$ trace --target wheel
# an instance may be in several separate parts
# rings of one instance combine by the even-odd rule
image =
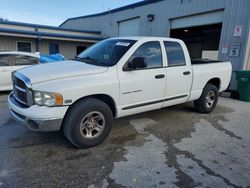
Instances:
[[[63,131],[66,138],[75,146],[79,148],[87,148],[95,146],[103,142],[108,135],[112,127],[113,123],[113,117],[112,112],[108,105],[101,101],[97,99],[92,98],[88,98],[78,102],[71,107],[67,113],[63,122]]]
[[[213,111],[217,103],[218,99],[218,88],[215,86],[211,84],[207,84],[203,90],[202,94],[198,100],[194,101],[194,104],[197,111],[201,113],[209,113]]]

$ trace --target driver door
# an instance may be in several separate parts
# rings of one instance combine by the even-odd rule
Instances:
[[[119,71],[118,75],[120,84],[120,99],[121,115],[127,115],[150,110],[161,108],[163,104],[165,95],[166,85],[166,72],[163,67],[163,63],[162,52],[160,42],[156,41],[152,41],[150,42],[146,42],[141,45],[137,49],[129,59],[127,63],[124,65],[125,67],[135,58],[143,58],[146,62],[147,66],[145,68],[133,69],[128,71],[124,70]]]

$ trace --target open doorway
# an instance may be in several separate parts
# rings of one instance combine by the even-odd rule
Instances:
[[[78,55],[82,52],[88,48],[85,46],[77,46],[76,49],[76,55]]]
[[[191,57],[191,59],[198,59],[205,58],[217,60],[218,56],[219,47],[221,31],[222,27],[222,23],[218,24],[205,25],[203,26],[187,27],[178,29],[172,29],[170,33],[170,37],[175,38],[177,38],[183,40],[187,46],[188,49]]]

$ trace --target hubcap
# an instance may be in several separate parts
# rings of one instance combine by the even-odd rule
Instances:
[[[215,93],[212,91],[211,91],[207,94],[206,99],[206,105],[209,109],[210,108],[213,106],[215,99]]]
[[[104,115],[97,111],[92,111],[94,112],[90,112],[86,115],[84,117],[81,122],[80,127],[80,131],[81,135],[85,138],[94,138],[99,136],[103,130],[105,126],[105,120]]]

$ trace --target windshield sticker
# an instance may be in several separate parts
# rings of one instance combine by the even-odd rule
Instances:
[[[103,59],[108,60],[110,59],[109,54],[104,54],[103,57]]]
[[[116,45],[122,46],[126,46],[126,47],[130,45],[130,43],[124,42],[117,42]]]

